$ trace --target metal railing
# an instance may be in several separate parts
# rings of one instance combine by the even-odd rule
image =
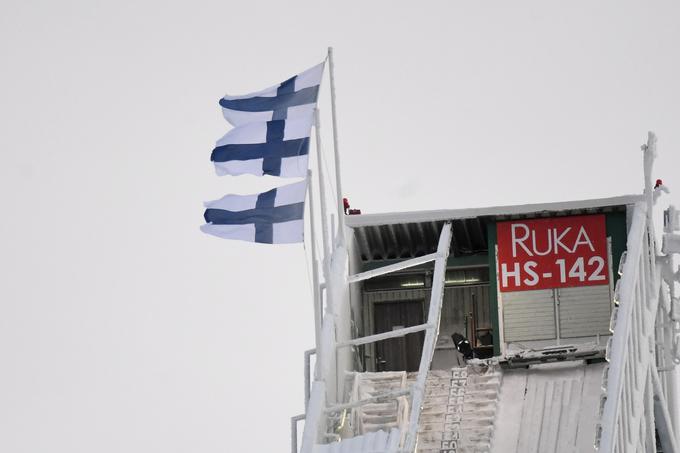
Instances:
[[[316,354],[316,349],[312,349],[304,351],[304,406],[306,410],[310,398],[311,392],[311,356]]]
[[[311,391],[306,402],[307,411],[305,419],[305,426],[302,438],[302,453],[312,453],[315,444],[323,442],[329,414],[359,406],[387,398],[399,398],[407,395],[411,396],[411,409],[409,422],[401,429],[408,428],[403,446],[399,445],[399,451],[414,452],[417,439],[418,423],[425,390],[425,382],[437,339],[445,279],[445,274],[451,239],[451,223],[446,223],[443,228],[440,237],[437,252],[432,254],[347,277],[347,284],[364,280],[418,265],[435,260],[432,290],[427,323],[381,334],[343,341],[337,341],[335,313],[324,315],[320,346],[317,350],[317,357],[322,361],[318,365],[318,374],[311,386]],[[425,337],[418,374],[415,382],[410,389],[383,395],[379,395],[372,399],[344,404],[333,402],[329,395],[333,395],[331,388],[335,386],[336,363],[333,359],[335,352],[351,346],[371,343],[388,338],[398,337],[425,330]],[[338,294],[333,297],[333,304],[342,303]]]
[[[673,311],[674,300],[668,298],[668,289],[662,286],[664,270],[668,265],[667,257],[658,256],[653,219],[653,206],[661,191],[652,186],[652,170],[656,152],[656,136],[650,131],[647,144],[642,146],[644,154],[645,201],[635,204],[628,234],[626,251],[619,266],[620,279],[616,287],[614,301],[617,306],[612,313],[610,328],[613,334],[608,343],[606,357],[610,364],[605,370],[602,381],[601,419],[596,432],[595,447],[602,453],[622,453],[642,451],[655,451],[655,433],[658,432],[664,452],[678,452],[676,432],[668,404],[675,409],[673,386],[659,378],[659,364],[664,370],[670,342],[667,334],[673,330],[670,315]]]
[[[649,365],[654,357],[653,343],[655,318],[658,301],[658,294],[654,298],[652,268],[654,263],[649,244],[650,237],[647,228],[646,205],[641,203],[635,206],[632,224],[628,235],[627,250],[621,271],[622,275],[615,292],[615,301],[618,305],[614,310],[612,316],[612,325],[613,335],[608,345],[607,356],[610,364],[606,372],[606,392],[600,428],[599,450],[606,452],[622,452],[635,451],[639,442],[640,424],[644,417],[642,411]]]
[[[302,414],[291,417],[291,453],[298,453],[298,433],[297,426],[299,421],[305,420],[305,414]]]
[[[603,377],[603,394],[601,418],[595,443],[600,452],[617,453],[644,451],[654,444],[655,428],[670,422],[663,392],[658,382],[657,365],[656,325],[658,320],[666,317],[665,306],[660,305],[661,283],[656,262],[656,246],[652,227],[648,221],[648,205],[639,202],[635,207],[627,242],[627,250],[619,268],[621,275],[615,293],[615,302],[617,306],[612,313],[611,328],[613,334],[607,347],[607,358],[610,363]],[[676,451],[672,426],[670,430],[658,430],[665,447],[664,451]],[[664,419],[654,424],[655,413]],[[653,393],[656,407],[652,408],[650,402]]]

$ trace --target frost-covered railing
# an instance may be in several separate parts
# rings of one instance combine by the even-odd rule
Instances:
[[[664,371],[672,371],[673,367],[665,367],[667,356],[671,355],[672,343],[667,336],[674,331],[669,314],[675,302],[662,283],[662,271],[666,257],[658,256],[652,214],[652,208],[660,190],[652,189],[652,167],[655,156],[656,137],[650,131],[647,145],[643,145],[645,169],[645,202],[637,203],[634,208],[627,239],[627,249],[619,264],[620,279],[615,290],[614,301],[616,305],[612,313],[610,329],[613,334],[607,346],[607,358],[609,365],[604,373],[602,384],[601,416],[594,445],[602,453],[623,453],[643,451],[656,451],[655,431],[658,432],[664,451],[678,452],[675,432],[667,400],[675,411],[675,391],[671,390],[668,377],[660,378],[658,365]]]
[[[433,355],[438,333],[445,279],[446,268],[451,238],[451,224],[447,222],[442,229],[436,253],[347,277],[347,284],[353,283],[418,265],[428,262],[435,261],[431,296],[427,323],[369,336],[338,342],[336,332],[336,316],[344,299],[340,287],[343,282],[335,281],[331,283],[332,304],[336,307],[324,316],[319,347],[317,349],[319,356],[314,380],[307,405],[301,453],[314,453],[317,445],[325,443],[328,439],[326,430],[331,415],[340,413],[361,405],[373,402],[410,395],[410,405],[411,409],[408,422],[401,427],[402,433],[406,430],[403,445],[390,445],[387,450],[375,451],[375,446],[369,451],[376,453],[414,452],[417,443],[418,423],[424,398],[426,377]],[[352,346],[377,342],[389,338],[394,338],[425,330],[425,336],[419,369],[415,383],[409,389],[397,391],[363,400],[342,404],[338,404],[336,351]],[[339,266],[331,271],[331,278],[337,278],[343,271]]]
[[[600,427],[596,444],[601,452],[635,452],[641,441],[641,434],[650,429],[653,438],[654,426],[643,426],[651,417],[645,417],[645,393],[648,389],[650,364],[654,366],[654,327],[659,297],[658,287],[655,292],[654,270],[655,258],[653,243],[653,234],[647,229],[647,205],[639,202],[635,207],[627,242],[627,250],[619,267],[621,275],[615,291],[615,307],[612,314],[611,327],[613,334],[607,347],[607,357],[610,363],[603,377],[603,386],[606,390]]]

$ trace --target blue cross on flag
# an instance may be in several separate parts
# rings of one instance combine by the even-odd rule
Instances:
[[[233,125],[237,126],[253,122],[263,122],[300,117],[307,117],[312,115],[317,101],[319,88],[323,73],[325,61],[279,84],[258,92],[236,96],[225,95],[220,101],[225,119]]]
[[[204,216],[207,223],[201,226],[201,230],[205,233],[226,239],[230,239],[271,244],[303,242],[304,222],[304,204],[306,195],[307,179],[299,182],[275,188],[263,193],[251,195],[227,195],[220,199],[204,203],[206,208]]]
[[[236,96],[225,95],[220,101],[224,118],[235,127],[217,141],[211,155],[217,175],[230,175],[253,174],[258,176],[267,175],[282,177],[304,177],[303,181],[279,187],[263,193],[251,195],[227,195],[223,198],[205,203],[206,209],[204,215],[206,223],[200,227],[204,233],[223,238],[270,244],[303,242],[304,224],[304,206],[307,184],[309,142],[317,99],[324,68],[325,61],[275,86],[251,94]]]
[[[306,177],[308,165],[309,141],[313,119],[311,115],[305,117],[249,123],[234,128],[218,141],[212,152],[211,159],[214,163],[216,172],[218,176],[229,175],[253,174],[258,176],[267,175],[286,177]]]
[[[258,92],[239,96],[224,96],[220,101],[224,116],[235,127],[217,142],[211,157],[218,175],[238,175],[242,174],[269,175],[283,177],[305,177],[308,166],[309,139],[325,62],[321,63],[277,85]]]

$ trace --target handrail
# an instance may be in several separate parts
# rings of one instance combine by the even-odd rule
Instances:
[[[612,319],[613,335],[608,346],[609,368],[605,377],[605,397],[600,424],[599,438],[595,441],[601,453],[636,451],[643,445],[653,442],[653,433],[645,425],[652,417],[657,419],[657,431],[665,451],[676,451],[677,440],[666,402],[666,395],[658,377],[656,353],[660,350],[655,340],[659,324],[658,320],[669,316],[661,301],[665,296],[659,276],[656,245],[653,232],[653,224],[649,221],[648,205],[639,202],[635,207],[627,244],[627,256],[623,265],[622,276],[619,282],[619,307]],[[654,414],[649,413],[649,408],[645,411],[645,402],[654,394]]]
[[[412,400],[408,434],[406,438],[406,450],[413,453],[417,437],[418,421],[424,396],[425,382],[434,351],[439,325],[445,280],[445,274],[451,239],[451,223],[446,223],[442,229],[436,253],[398,263],[351,276],[346,279],[347,284],[386,274],[434,260],[435,264],[429,312],[427,323],[394,331],[350,340],[337,343],[335,335],[335,313],[331,312],[324,317],[321,338],[320,350],[316,351],[321,361],[321,370],[325,371],[331,361],[331,351],[336,351],[340,348],[373,342],[383,339],[396,337],[423,330],[426,331],[420,365],[416,382],[410,389],[377,396],[370,399],[400,398],[411,393]],[[307,405],[307,416],[302,441],[302,453],[311,453],[317,441],[322,438],[327,413],[370,403],[369,399],[343,404],[329,406],[326,397],[327,384],[324,380],[324,372],[321,372],[312,384],[310,396]],[[339,295],[333,294],[333,304],[342,303],[338,299]],[[331,281],[339,275],[337,270],[329,275]],[[336,285],[340,282],[334,282],[333,291],[338,291]],[[339,264],[340,260],[335,260],[335,264]]]
[[[635,302],[642,303],[636,300],[636,285],[640,276],[640,266],[645,238],[647,218],[646,214],[647,206],[643,203],[637,203],[635,207],[632,222],[627,241],[627,253],[620,282],[619,305],[616,320],[616,326],[614,330],[609,351],[610,363],[608,372],[606,400],[602,414],[600,448],[600,452],[613,452],[617,435],[620,428],[618,423],[624,386],[624,374],[629,343],[632,327],[632,320],[635,309]]]
[[[430,367],[438,334],[441,312],[441,307],[444,293],[446,266],[449,253],[452,231],[451,223],[446,223],[442,229],[437,250],[441,255],[436,261],[432,281],[432,287],[428,318],[428,324],[432,325],[426,331],[418,374],[413,389],[411,404],[411,411],[409,423],[409,430],[407,434],[404,449],[410,452],[415,452],[420,414],[424,399],[426,378]]]
[[[388,339],[395,338],[404,336],[408,334],[419,332],[433,327],[433,324],[428,323],[407,327],[377,334],[358,338],[339,343],[335,347],[340,348],[367,344]]]
[[[633,218],[627,241],[627,253],[620,282],[619,305],[616,321],[616,325],[611,342],[610,365],[608,373],[607,398],[601,420],[602,434],[600,441],[600,451],[609,452],[614,452],[614,442],[617,431],[617,424],[623,387],[623,373],[631,327],[631,321],[634,309],[634,294],[639,272],[639,267],[646,224],[646,205],[638,202],[635,206]]]
[[[348,281],[349,283],[353,283],[388,274],[397,271],[413,267],[433,261],[434,261],[442,255],[438,252],[388,265],[371,270],[349,276]]]

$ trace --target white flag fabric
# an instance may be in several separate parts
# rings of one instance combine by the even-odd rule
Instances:
[[[237,126],[253,122],[264,122],[283,119],[310,116],[315,108],[325,63],[325,61],[279,84],[258,92],[235,96],[225,95],[220,101],[225,119],[233,125]]]
[[[263,193],[250,195],[227,195],[220,199],[204,203],[206,208],[204,216],[207,223],[201,226],[201,231],[221,238],[271,244],[290,243],[298,243],[304,241],[304,205],[306,193],[307,180],[276,188]]]
[[[260,176],[265,174],[274,176],[287,177],[306,177],[308,166],[309,142],[313,120],[312,114],[306,116],[283,120],[250,123],[233,128],[217,142],[211,156],[215,166],[216,172],[219,176],[249,174]]]

